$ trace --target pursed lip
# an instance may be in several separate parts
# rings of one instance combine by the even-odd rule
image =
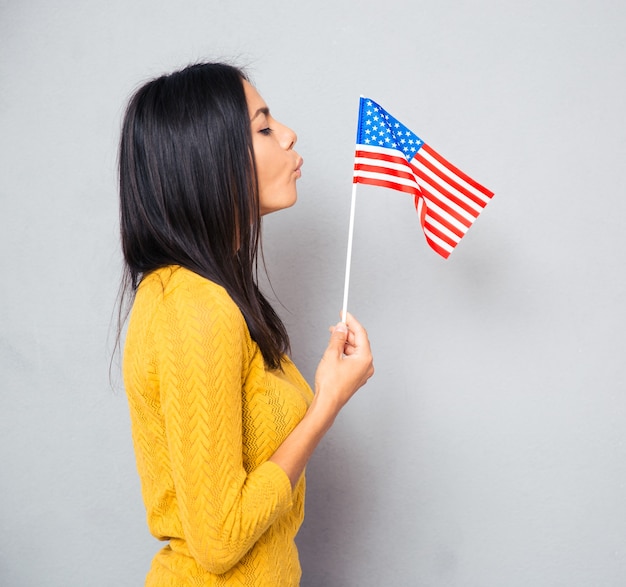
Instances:
[[[297,163],[297,167],[296,165],[295,171],[298,175],[299,177],[301,174],[301,168],[304,162],[302,158],[300,157],[299,156]]]

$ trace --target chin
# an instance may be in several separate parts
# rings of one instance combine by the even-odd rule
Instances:
[[[294,206],[297,201],[297,194],[293,194],[293,196],[289,198],[285,198],[282,202],[273,202],[270,206],[266,207],[261,206],[260,214],[263,216],[271,213],[290,208],[290,207]]]

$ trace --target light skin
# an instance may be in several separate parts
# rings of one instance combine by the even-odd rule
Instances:
[[[341,410],[356,392],[374,373],[373,361],[369,341],[365,329],[348,312],[345,323],[340,322],[333,328],[328,346],[322,357],[315,374],[315,396],[307,412],[302,420],[279,447],[270,460],[276,463],[285,471],[294,487],[302,474],[309,459],[323,437],[330,428]]]
[[[284,470],[294,487],[300,478],[309,459],[323,437],[330,428],[343,407],[374,373],[373,360],[367,332],[349,312],[345,320],[332,327],[328,346],[323,355],[315,374],[315,396],[305,416],[278,448],[270,459]],[[260,213],[265,214],[292,206],[297,200],[296,182],[300,175],[302,159],[293,149],[297,138],[295,133],[272,117],[267,105],[252,85],[244,80],[244,87],[248,106],[259,189]]]
[[[296,181],[300,178],[303,161],[299,154],[293,149],[298,137],[293,130],[273,118],[267,105],[255,88],[251,84],[244,80],[244,89],[248,106],[259,189],[260,212],[263,215],[289,207],[295,203],[297,198]]]

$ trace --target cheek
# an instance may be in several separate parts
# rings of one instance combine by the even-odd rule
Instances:
[[[255,161],[258,179],[260,184],[265,181],[269,177],[271,177],[272,173],[271,169],[272,157],[267,146],[260,141],[257,141],[256,144],[253,144]]]
[[[257,154],[255,153],[258,180],[260,189],[264,187],[270,187],[274,184],[287,176],[289,166],[284,155],[284,152],[280,149],[271,149],[266,146]]]

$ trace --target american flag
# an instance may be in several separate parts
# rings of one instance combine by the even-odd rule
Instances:
[[[492,197],[494,193],[482,186],[451,164],[423,142],[423,140],[371,99],[361,97],[357,135],[354,172],[354,182],[384,187],[412,194],[427,242],[442,257],[447,258]]]

